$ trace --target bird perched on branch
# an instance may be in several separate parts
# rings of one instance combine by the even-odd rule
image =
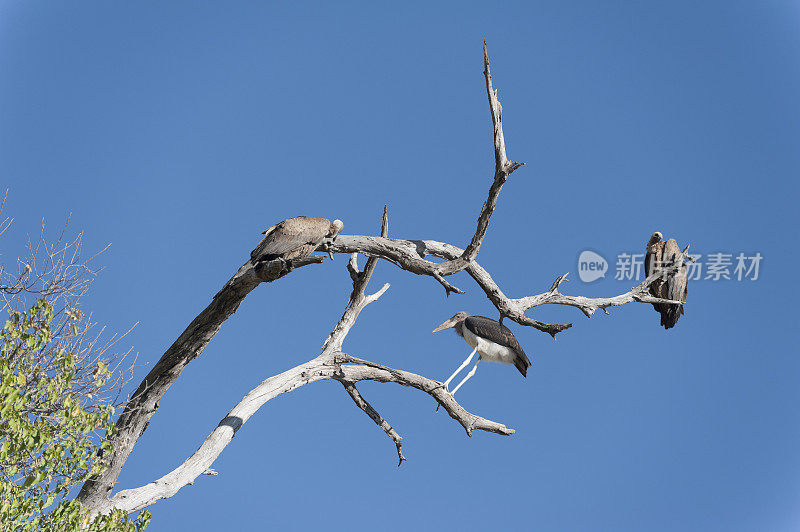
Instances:
[[[664,241],[661,232],[654,232],[646,246],[645,267],[645,276],[648,277],[659,270],[669,268],[680,255],[681,251],[675,239]],[[666,273],[652,282],[649,288],[650,294],[656,297],[676,301],[685,302],[687,295],[687,267],[682,259],[676,271]],[[652,303],[655,310],[661,314],[661,324],[666,330],[674,327],[680,316],[684,314],[683,304],[672,304]]]
[[[303,216],[298,216],[283,221],[262,232],[265,236],[259,244],[251,253],[251,258],[254,262],[274,260],[279,258],[287,260],[303,258],[315,251],[325,238],[334,238],[340,233],[343,227],[343,222],[337,219],[332,222],[328,219]]]
[[[471,316],[464,311],[460,311],[434,329],[434,333],[450,328],[454,328],[457,334],[463,338],[473,349],[472,353],[450,377],[444,383],[446,389],[451,381],[472,359],[475,353],[479,353],[479,359],[471,370],[452,392],[453,394],[470,378],[476,373],[478,363],[482,360],[497,362],[505,364],[514,364],[521,374],[526,378],[527,370],[531,363],[517,340],[511,331],[496,320],[480,316]]]

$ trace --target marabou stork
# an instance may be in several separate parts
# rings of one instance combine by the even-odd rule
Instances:
[[[435,333],[448,328],[454,328],[457,334],[463,338],[474,350],[469,356],[444,383],[446,390],[452,380],[472,359],[475,353],[479,353],[479,359],[471,370],[452,392],[453,394],[470,378],[476,373],[478,363],[483,360],[498,362],[505,364],[514,364],[521,374],[526,377],[527,370],[531,363],[517,340],[511,331],[496,320],[480,316],[471,316],[465,311],[461,311],[431,331]]]

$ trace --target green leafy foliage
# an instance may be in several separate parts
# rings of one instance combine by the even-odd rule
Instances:
[[[115,431],[112,419],[114,407],[96,396],[113,377],[112,371],[103,360],[88,358],[80,340],[85,332],[80,311],[66,311],[66,320],[54,321],[53,305],[43,297],[26,311],[12,310],[0,334],[0,531],[142,531],[150,521],[149,512],[143,511],[134,521],[120,511],[91,520],[78,500],[68,498],[71,490],[104,467],[99,455],[111,448],[106,438]]]

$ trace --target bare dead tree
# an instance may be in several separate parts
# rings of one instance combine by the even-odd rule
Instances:
[[[555,336],[572,324],[548,324],[526,316],[528,309],[547,304],[574,306],[588,317],[598,310],[633,302],[676,304],[650,295],[646,289],[658,276],[654,275],[625,293],[610,298],[590,298],[562,294],[558,289],[567,276],[559,276],[546,292],[514,299],[506,296],[488,272],[477,263],[476,258],[503,186],[508,178],[522,164],[508,161],[502,127],[502,108],[493,87],[486,47],[484,42],[484,74],[494,131],[495,173],[472,239],[464,249],[450,244],[431,240],[417,241],[388,238],[388,215],[385,207],[380,236],[344,235],[322,242],[317,251],[350,254],[348,269],[353,285],[345,311],[323,345],[322,353],[305,363],[268,378],[247,394],[218,424],[195,453],[172,471],[144,486],[111,494],[119,475],[135,444],[145,431],[163,396],[189,363],[197,357],[247,295],[261,283],[274,281],[286,275],[295,268],[324,261],[322,256],[310,257],[290,263],[280,260],[257,263],[247,261],[214,297],[210,305],[198,315],[155,365],[135,391],[118,421],[113,453],[105,457],[108,467],[99,475],[84,484],[78,497],[94,512],[104,513],[116,508],[131,512],[172,496],[202,474],[216,474],[211,466],[239,429],[264,404],[274,398],[310,383],[322,380],[335,380],[341,383],[358,408],[365,412],[387,435],[396,447],[399,464],[404,461],[401,437],[388,421],[381,416],[355,386],[365,380],[396,383],[429,394],[470,436],[475,429],[505,435],[514,434],[513,429],[465,410],[444,387],[442,382],[400,369],[392,368],[343,352],[344,340],[363,309],[380,298],[390,285],[368,294],[366,289],[380,258],[414,274],[430,276],[445,288],[446,295],[464,293],[445,278],[464,269],[470,275],[503,317]],[[358,267],[358,253],[368,257],[363,270]],[[672,266],[675,270],[686,255],[685,251]],[[428,256],[440,258],[445,262],[426,260]]]

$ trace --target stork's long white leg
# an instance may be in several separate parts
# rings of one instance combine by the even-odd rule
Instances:
[[[462,369],[468,365],[477,351],[477,346],[467,358],[449,378],[444,382],[445,389],[448,389],[448,386],[453,379]]]
[[[478,360],[471,370],[466,376],[456,387],[451,393],[451,395],[454,395],[459,388],[476,373],[477,367],[480,361],[480,357]]]

